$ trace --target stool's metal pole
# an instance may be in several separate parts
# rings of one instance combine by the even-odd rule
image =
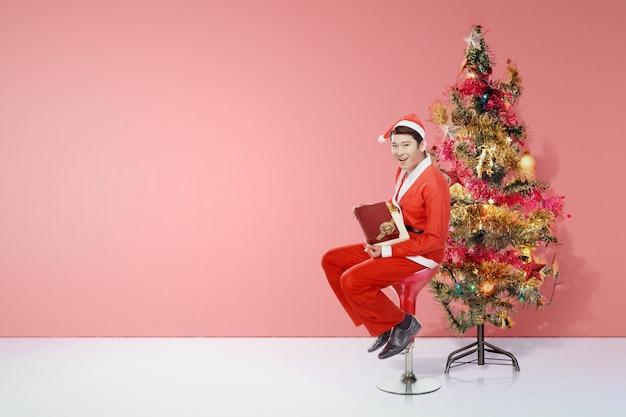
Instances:
[[[405,371],[401,377],[401,381],[405,383],[412,383],[417,380],[413,371],[413,347],[414,345],[412,341],[407,347],[404,352],[405,362]]]
[[[378,388],[386,392],[404,395],[416,395],[429,393],[437,390],[442,386],[437,380],[431,377],[418,377],[414,374],[413,367],[413,342],[411,342],[403,352],[405,359],[405,368],[404,373],[399,377],[388,377],[378,383]]]

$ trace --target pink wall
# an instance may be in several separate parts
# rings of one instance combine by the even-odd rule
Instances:
[[[538,312],[524,309],[510,332],[489,328],[489,334],[504,336],[626,336],[626,318],[621,309],[626,291],[622,262],[626,253],[624,208],[616,202],[624,187],[626,54],[624,50],[626,3],[622,1],[508,1],[321,2],[317,1],[249,2],[0,2],[0,336],[361,336],[334,299],[318,263],[326,248],[362,239],[349,210],[355,202],[388,198],[395,165],[386,146],[375,141],[397,117],[413,111],[427,118],[427,108],[457,76],[471,24],[481,24],[496,59],[495,76],[502,75],[507,57],[516,61],[526,86],[517,114],[529,127],[529,148],[536,158],[538,175],[566,198],[566,212],[573,216],[560,227],[562,280],[552,305]],[[418,315],[425,324],[424,336],[451,336],[440,309],[427,291],[419,297]],[[430,123],[426,130],[432,144],[439,133]]]

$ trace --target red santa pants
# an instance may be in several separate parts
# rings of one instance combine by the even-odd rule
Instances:
[[[331,249],[322,256],[322,267],[332,288],[340,302],[356,326],[363,324],[371,336],[376,336],[390,329],[402,321],[405,313],[384,293],[382,289],[415,273],[425,267],[408,259],[396,257],[384,258],[372,258],[365,252],[363,244],[356,244]]]

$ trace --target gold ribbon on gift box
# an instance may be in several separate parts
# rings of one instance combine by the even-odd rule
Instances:
[[[384,222],[379,225],[379,229],[380,233],[375,239],[380,241],[384,236],[389,235],[395,232],[396,228],[395,222],[394,222],[392,218],[390,221]]]

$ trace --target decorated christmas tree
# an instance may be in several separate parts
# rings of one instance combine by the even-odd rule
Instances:
[[[437,278],[431,282],[431,290],[448,315],[450,329],[461,335],[474,326],[489,323],[502,328],[514,326],[513,317],[526,306],[542,307],[547,304],[545,292],[556,287],[547,285],[548,277],[555,285],[559,275],[555,247],[559,243],[554,225],[562,218],[563,197],[551,192],[549,184],[535,179],[534,160],[527,150],[525,125],[516,118],[515,107],[522,92],[521,78],[514,64],[509,59],[504,79],[498,81],[492,77],[493,58],[484,40],[481,25],[472,28],[458,80],[431,108],[432,121],[440,127],[444,135],[440,144],[433,151],[437,163],[449,175],[451,187],[451,222],[446,256]]]

